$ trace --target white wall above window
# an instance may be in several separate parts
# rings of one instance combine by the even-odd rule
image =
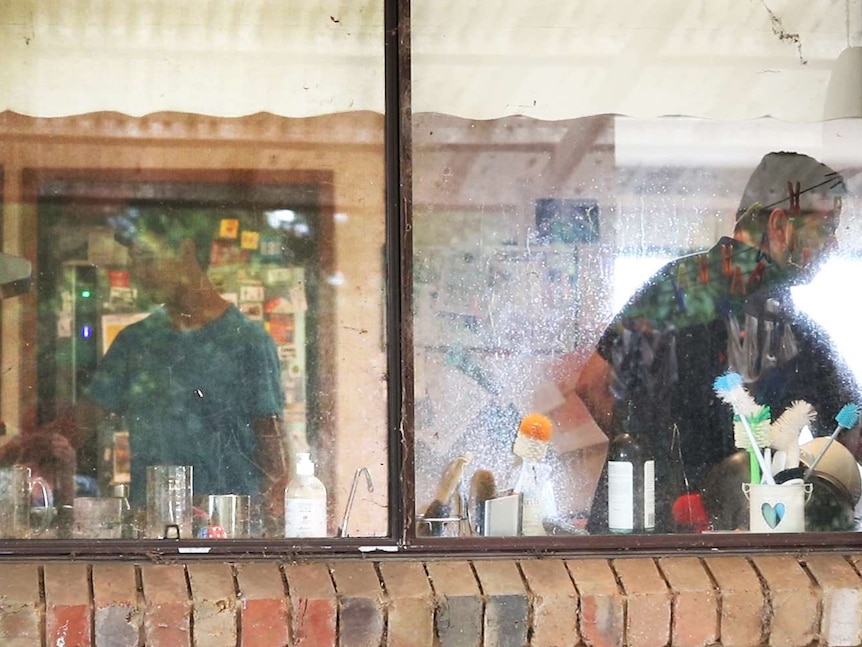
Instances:
[[[166,110],[232,117],[264,112],[297,117],[356,110],[384,111],[383,0],[97,0],[82,2],[59,0],[9,0],[0,4],[0,108],[34,116],[61,116],[108,110],[138,116]]]
[[[520,114],[543,119],[562,119],[597,114],[622,114],[632,116],[687,115],[730,120],[769,116],[795,121],[818,121],[824,118],[824,101],[834,63],[844,48],[862,44],[862,0],[530,0],[415,0],[412,4],[413,109],[417,112],[437,112],[478,119]],[[167,109],[231,117],[266,111],[294,117],[354,110],[383,111],[383,0],[143,0],[68,2],[61,0],[9,0],[0,5],[0,108],[35,116],[56,116],[110,110],[138,116]],[[828,111],[828,118],[848,116],[840,112]]]
[[[549,120],[595,114],[620,114],[642,117],[685,115],[731,120],[770,116],[793,121],[818,121],[824,118],[824,99],[835,60],[846,47],[862,44],[862,4],[856,0],[630,0],[465,2],[461,0],[428,0],[413,2],[413,110],[447,112],[478,119],[518,113]],[[828,118],[850,116],[830,111]]]

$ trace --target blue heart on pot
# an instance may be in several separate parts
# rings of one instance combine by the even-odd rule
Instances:
[[[781,502],[774,505],[767,503],[763,503],[761,507],[762,516],[767,524],[771,529],[775,529],[785,515],[785,504]]]

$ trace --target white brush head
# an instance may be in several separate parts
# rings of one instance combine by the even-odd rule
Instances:
[[[792,403],[772,425],[770,431],[770,443],[773,448],[790,453],[798,452],[799,438],[802,429],[816,418],[816,412],[810,403],[800,400]]]
[[[757,414],[761,408],[754,400],[744,387],[740,374],[729,372],[715,379],[714,386],[714,391],[719,398],[726,403],[731,405],[738,415],[744,415],[750,417]]]

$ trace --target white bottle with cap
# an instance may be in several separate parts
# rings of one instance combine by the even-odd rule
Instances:
[[[310,458],[310,453],[298,453],[295,474],[285,490],[285,537],[325,537],[327,533],[327,498],[326,489],[322,482],[315,476],[315,467]]]

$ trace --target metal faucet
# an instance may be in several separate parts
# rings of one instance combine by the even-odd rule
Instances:
[[[349,518],[354,502],[360,474],[365,473],[368,492],[374,492],[372,480],[369,470],[364,466],[356,469],[353,479],[342,521],[337,533],[338,537],[348,537],[348,524]]]

